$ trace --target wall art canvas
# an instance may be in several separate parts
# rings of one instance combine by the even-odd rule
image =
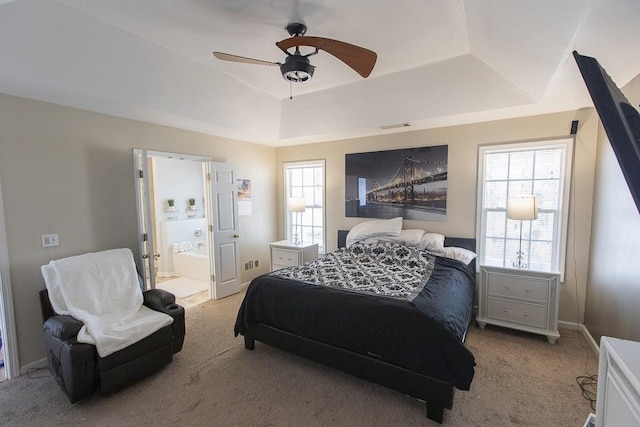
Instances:
[[[238,213],[239,216],[248,216],[252,214],[251,187],[251,179],[237,179],[237,183]]]
[[[350,217],[381,218],[392,218],[400,216],[408,220],[431,221],[446,221],[448,145],[436,146],[350,154],[345,155],[345,216]]]
[[[238,197],[239,200],[251,200],[251,180],[249,179],[237,179]]]

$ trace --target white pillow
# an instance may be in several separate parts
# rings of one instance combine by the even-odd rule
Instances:
[[[403,229],[399,236],[382,236],[369,238],[364,240],[363,242],[366,243],[389,242],[412,247],[416,247],[419,245],[421,238],[425,232],[424,230],[416,229]]]
[[[441,234],[437,233],[424,233],[418,245],[419,248],[438,253],[443,251],[444,247],[444,242],[445,236]]]
[[[402,229],[400,237],[401,241],[407,246],[418,246],[420,243],[422,238],[425,233],[425,230],[419,229]]]
[[[458,260],[463,262],[468,265],[476,258],[477,254],[470,250],[458,247],[444,247],[441,255],[450,258]]]
[[[402,227],[402,217],[396,217],[396,218],[385,220],[378,220],[366,221],[356,225],[348,232],[346,239],[346,245],[347,247],[359,241],[372,237],[386,236],[395,237],[400,236]]]

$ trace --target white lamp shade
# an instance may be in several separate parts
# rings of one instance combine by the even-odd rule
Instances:
[[[289,212],[304,212],[306,208],[306,202],[304,198],[289,198],[287,207]]]
[[[515,220],[533,220],[537,219],[537,215],[538,213],[536,197],[534,196],[523,196],[519,197],[511,197],[508,199],[507,210],[507,218]]]

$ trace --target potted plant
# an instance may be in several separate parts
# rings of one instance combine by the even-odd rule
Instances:
[[[191,210],[196,210],[196,206],[195,205],[196,201],[195,198],[190,198],[189,200],[188,198],[189,208]]]
[[[175,209],[175,200],[173,199],[168,199],[167,202],[168,206],[168,210],[170,211],[174,211]]]

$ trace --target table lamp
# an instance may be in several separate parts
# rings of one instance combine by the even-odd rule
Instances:
[[[527,264],[524,260],[522,249],[522,220],[533,220],[537,219],[537,202],[535,196],[520,196],[518,197],[509,197],[507,205],[507,219],[520,220],[520,244],[516,259],[513,263],[513,266],[519,268],[527,268]]]

